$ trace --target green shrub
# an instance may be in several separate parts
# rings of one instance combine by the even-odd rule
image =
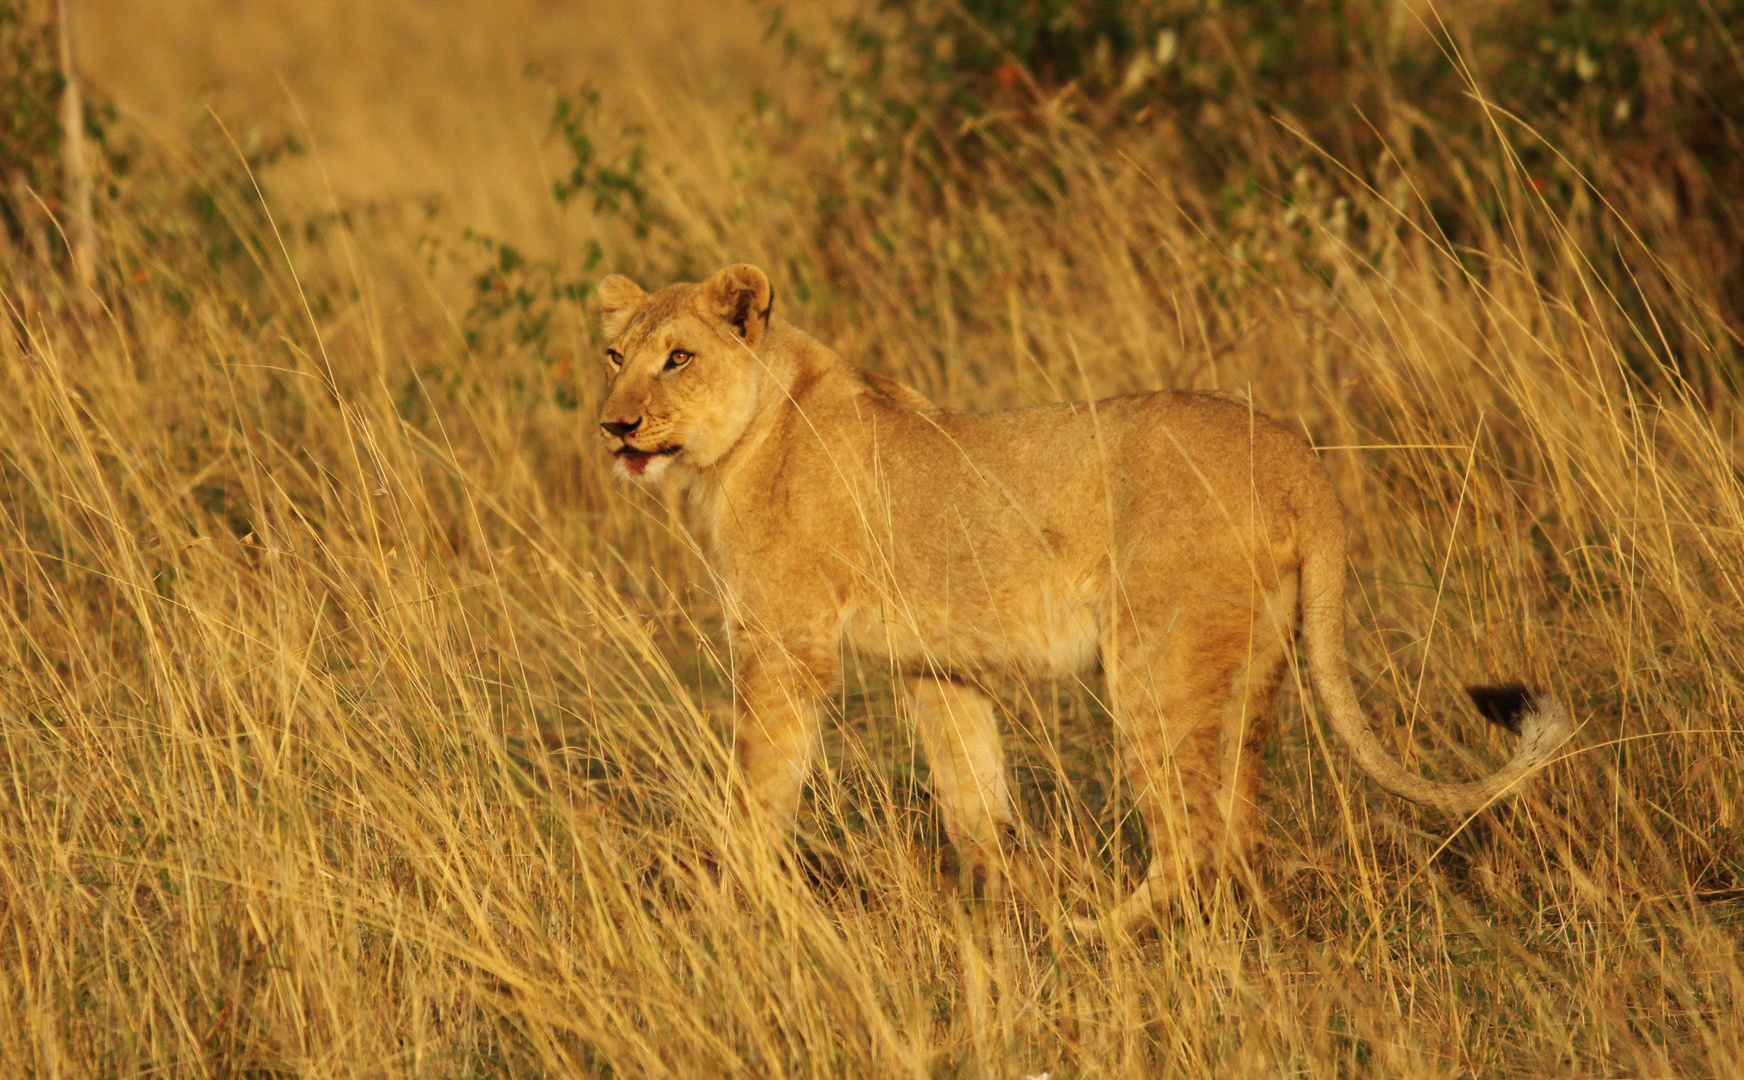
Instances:
[[[899,184],[991,197],[1053,197],[1062,129],[1112,147],[1131,147],[1169,131],[1171,175],[1197,185],[1231,224],[1254,201],[1289,201],[1304,170],[1349,202],[1348,235],[1359,250],[1380,251],[1391,237],[1419,232],[1454,255],[1486,235],[1512,232],[1510,188],[1542,198],[1562,226],[1519,237],[1519,243],[1559,246],[1573,229],[1595,272],[1645,327],[1650,307],[1675,308],[1678,274],[1718,272],[1726,326],[1744,324],[1744,225],[1729,194],[1744,184],[1744,55],[1733,29],[1744,27],[1744,0],[1511,0],[1471,23],[1443,24],[1435,9],[1369,0],[879,0],[867,13],[841,21],[837,38],[809,45],[790,34],[778,8],[771,27],[831,91],[853,179],[829,197],[877,216],[866,200],[889,197]],[[1641,372],[1660,367],[1646,352],[1666,352],[1674,362],[1716,348],[1715,332],[1685,332],[1710,314],[1697,312],[1642,347]],[[1409,190],[1396,186],[1409,167]]]
[[[15,0],[0,0],[0,208],[8,236],[16,242],[25,239],[32,208],[19,206],[25,187],[45,193],[58,189],[59,103],[64,84],[56,63],[55,44],[49,24],[27,17],[27,11]]]

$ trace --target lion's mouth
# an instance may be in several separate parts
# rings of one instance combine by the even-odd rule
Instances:
[[[682,450],[682,445],[673,445],[651,450],[642,450],[626,445],[613,452],[614,456],[630,476],[639,477],[645,472],[652,460],[677,454]]]

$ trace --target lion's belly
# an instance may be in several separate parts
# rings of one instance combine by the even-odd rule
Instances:
[[[906,670],[943,672],[999,669],[1041,676],[1063,676],[1083,671],[1096,661],[1102,621],[1100,597],[1090,582],[1079,584],[1028,583],[997,597],[978,589],[957,595],[864,602],[847,610],[841,629],[844,640],[863,655],[886,660]]]

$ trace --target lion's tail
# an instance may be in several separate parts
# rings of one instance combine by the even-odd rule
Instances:
[[[1368,724],[1354,690],[1347,665],[1344,642],[1345,560],[1342,542],[1311,546],[1304,554],[1301,575],[1301,632],[1312,680],[1330,716],[1332,727],[1349,747],[1358,764],[1383,787],[1399,796],[1452,813],[1469,814],[1515,792],[1523,781],[1546,764],[1573,732],[1568,712],[1563,703],[1532,692],[1518,684],[1467,689],[1482,714],[1520,736],[1517,751],[1506,764],[1486,777],[1465,783],[1436,783],[1405,769],[1387,751]]]

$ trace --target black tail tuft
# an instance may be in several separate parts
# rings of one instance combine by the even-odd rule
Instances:
[[[1479,712],[1487,719],[1506,728],[1510,733],[1519,734],[1522,716],[1536,706],[1535,693],[1520,682],[1514,682],[1498,686],[1474,686],[1465,688]]]

